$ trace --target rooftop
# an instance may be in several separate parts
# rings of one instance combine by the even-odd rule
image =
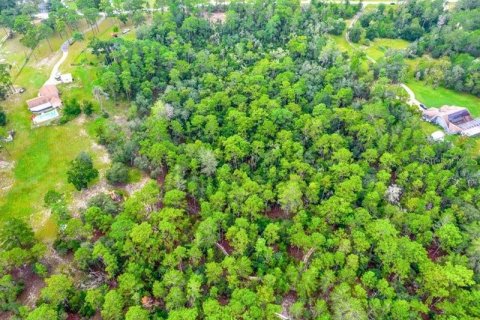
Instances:
[[[59,97],[59,93],[57,87],[54,85],[44,85],[39,91],[39,96],[50,97]]]
[[[57,87],[54,85],[44,85],[39,91],[38,97],[33,98],[26,101],[29,109],[33,112],[38,112],[43,110],[47,108],[46,105],[48,104],[52,107],[61,107],[61,101]]]

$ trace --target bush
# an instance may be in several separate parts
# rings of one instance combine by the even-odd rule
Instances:
[[[45,278],[48,274],[48,268],[43,264],[39,262],[36,262],[33,267],[34,273],[43,278]]]
[[[117,162],[112,165],[112,166],[106,173],[106,177],[108,182],[113,185],[126,183],[128,180],[128,169],[124,164]]]
[[[0,109],[0,126],[5,126],[7,122],[7,120],[6,113],[4,111]]]
[[[349,37],[352,42],[357,43],[361,40],[362,31],[361,27],[357,26],[356,26],[351,29],[350,29],[349,33]]]
[[[67,122],[73,119],[79,115],[80,115],[81,111],[81,110],[80,106],[77,100],[70,100],[65,103],[64,111],[64,114],[61,120],[62,124]]]
[[[74,32],[72,38],[75,41],[82,41],[84,40],[84,36],[83,33],[79,32]]]
[[[119,205],[114,201],[113,201],[109,195],[102,193],[91,198],[88,202],[88,207],[96,207],[100,208],[103,212],[114,215],[118,213],[121,209]]]
[[[83,101],[83,103],[82,110],[85,115],[90,116],[92,115],[94,110],[94,106],[92,102],[90,101]]]
[[[54,190],[50,190],[45,194],[44,198],[44,202],[47,207],[50,207],[55,204],[61,201],[63,198],[62,194],[59,193]]]

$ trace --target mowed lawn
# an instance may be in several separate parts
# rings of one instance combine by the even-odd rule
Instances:
[[[415,92],[416,98],[428,107],[440,107],[443,105],[455,105],[465,107],[467,107],[474,116],[480,116],[480,98],[473,95],[468,94],[441,87],[435,88],[421,81],[416,81],[412,79],[407,82],[408,86]]]
[[[409,68],[410,75],[406,84],[414,91],[416,98],[428,107],[440,107],[443,105],[454,105],[467,107],[474,116],[480,116],[480,98],[476,97],[476,96],[441,87],[436,88],[421,81],[416,81],[411,74],[414,69],[418,59],[411,60],[407,59],[405,61]],[[389,48],[399,50],[407,48],[410,42],[400,39],[375,39],[366,50],[367,54],[376,60],[377,60],[383,57]]]
[[[0,172],[0,179],[7,179],[12,181],[12,185],[8,190],[0,192],[0,224],[8,217],[19,217],[30,221],[39,238],[46,240],[53,240],[56,235],[56,226],[53,219],[44,214],[47,212],[43,206],[43,199],[46,192],[53,189],[64,193],[71,198],[75,192],[73,186],[67,183],[67,172],[70,162],[80,151],[86,151],[93,155],[95,166],[104,171],[108,165],[102,160],[103,153],[97,149],[93,150],[94,140],[87,132],[89,120],[82,117],[63,125],[35,128],[31,126],[31,114],[27,109],[25,100],[36,96],[39,89],[47,79],[53,65],[61,55],[57,52],[42,54],[40,49],[36,59],[32,57],[15,80],[15,84],[26,88],[26,92],[21,95],[14,95],[10,97],[2,104],[7,112],[8,122],[7,128],[15,130],[17,134],[13,143],[7,145],[9,155],[4,150],[0,158],[16,163],[12,172]],[[98,66],[77,66],[75,61],[84,51],[88,44],[88,40],[74,44],[71,48],[68,59],[61,68],[61,72],[72,72],[76,81],[72,84],[67,86],[63,85],[58,86],[64,100],[74,98],[79,100],[92,99],[92,88],[98,72]],[[25,50],[17,40],[8,41],[0,51],[5,57],[9,57],[11,52],[21,52]],[[108,19],[100,27],[100,38],[108,37],[114,24]],[[21,63],[22,57],[10,57],[9,62]],[[90,32],[87,39],[94,35]]]
[[[409,44],[409,42],[402,39],[392,39],[378,38],[373,41],[372,40],[366,50],[366,54],[373,58],[373,59],[378,60],[382,58],[386,53],[388,49],[401,50],[407,48]]]

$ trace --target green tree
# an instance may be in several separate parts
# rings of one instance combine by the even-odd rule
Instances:
[[[13,279],[12,275],[4,275],[0,280],[0,311],[9,311],[15,309],[17,296],[22,290],[22,286],[18,285]]]
[[[42,289],[41,294],[41,298],[45,301],[54,306],[57,306],[66,302],[72,292],[73,288],[73,282],[71,278],[65,275],[61,274],[56,274],[58,275],[53,275],[45,280],[46,287]]]
[[[123,313],[124,301],[121,295],[115,290],[110,290],[105,296],[105,300],[102,309],[101,314],[103,319],[108,320],[119,320],[123,318]]]
[[[128,182],[128,168],[122,163],[116,162],[112,164],[111,168],[107,170],[106,175],[107,180],[110,184],[114,185],[123,184],[127,182]]]
[[[139,306],[133,306],[129,308],[125,316],[125,319],[128,320],[148,320],[149,318],[149,312],[141,307]]]
[[[350,29],[348,34],[349,36],[350,41],[351,41],[354,43],[358,43],[361,39],[362,31],[363,31],[361,27],[357,25],[354,26],[354,27]]]
[[[0,110],[0,126],[5,126],[7,123],[7,117],[5,112],[1,109]]]
[[[98,176],[98,170],[93,167],[93,163],[90,155],[84,152],[82,152],[71,162],[69,170],[67,172],[68,182],[73,184],[78,191],[87,187],[89,182],[90,182]]]
[[[7,64],[0,64],[0,100],[4,100],[6,97],[7,93],[11,90],[12,82],[10,73],[11,71],[11,66]],[[0,110],[3,114],[4,111],[0,109]]]
[[[53,50],[49,39],[53,34],[53,29],[49,26],[47,24],[43,24],[43,23],[38,26],[38,34],[39,40],[46,40],[48,44],[51,51],[53,52]]]
[[[23,221],[17,218],[8,218],[5,222],[0,229],[0,242],[2,250],[9,250],[18,247],[26,249],[31,247],[35,244],[35,240],[34,235],[32,228]]]
[[[51,306],[46,304],[43,304],[31,311],[26,318],[28,320],[35,320],[54,319],[58,319],[58,313],[56,309]]]

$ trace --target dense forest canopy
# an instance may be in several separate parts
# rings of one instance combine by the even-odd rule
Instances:
[[[45,246],[36,242],[30,229],[23,221],[13,219],[0,233],[0,306],[23,319],[56,319],[77,315],[87,318],[100,315],[104,319],[276,319],[283,316],[293,319],[471,319],[480,318],[480,199],[478,158],[471,157],[472,140],[453,145],[448,142],[431,142],[422,130],[419,110],[403,102],[397,84],[403,71],[403,56],[393,52],[377,65],[368,64],[361,53],[341,53],[330,37],[344,32],[347,20],[360,10],[359,5],[314,3],[303,9],[297,1],[283,0],[233,4],[226,7],[224,23],[210,23],[199,6],[170,3],[167,10],[154,14],[152,23],[137,29],[137,40],[92,41],[91,49],[106,65],[100,74],[104,91],[113,99],[132,100],[128,123],[124,127],[107,120],[97,130],[99,142],[106,146],[114,163],[110,172],[115,182],[121,168],[135,166],[155,178],[126,200],[106,194],[96,195],[80,212],[70,212],[67,198],[55,191],[48,191],[44,202],[58,220],[60,233],[54,247],[59,254],[73,257],[71,268],[50,276],[42,262]],[[22,287],[13,275],[26,263],[47,280],[33,311],[18,306],[15,299]],[[426,42],[439,23],[439,1],[414,1],[402,10],[429,8],[429,14],[418,13],[405,21],[405,28],[420,28],[418,46]],[[411,32],[395,26],[398,16],[385,7],[381,13],[394,37]],[[83,154],[73,164],[93,170],[90,158]],[[367,28],[374,19],[368,17],[358,23]]]

